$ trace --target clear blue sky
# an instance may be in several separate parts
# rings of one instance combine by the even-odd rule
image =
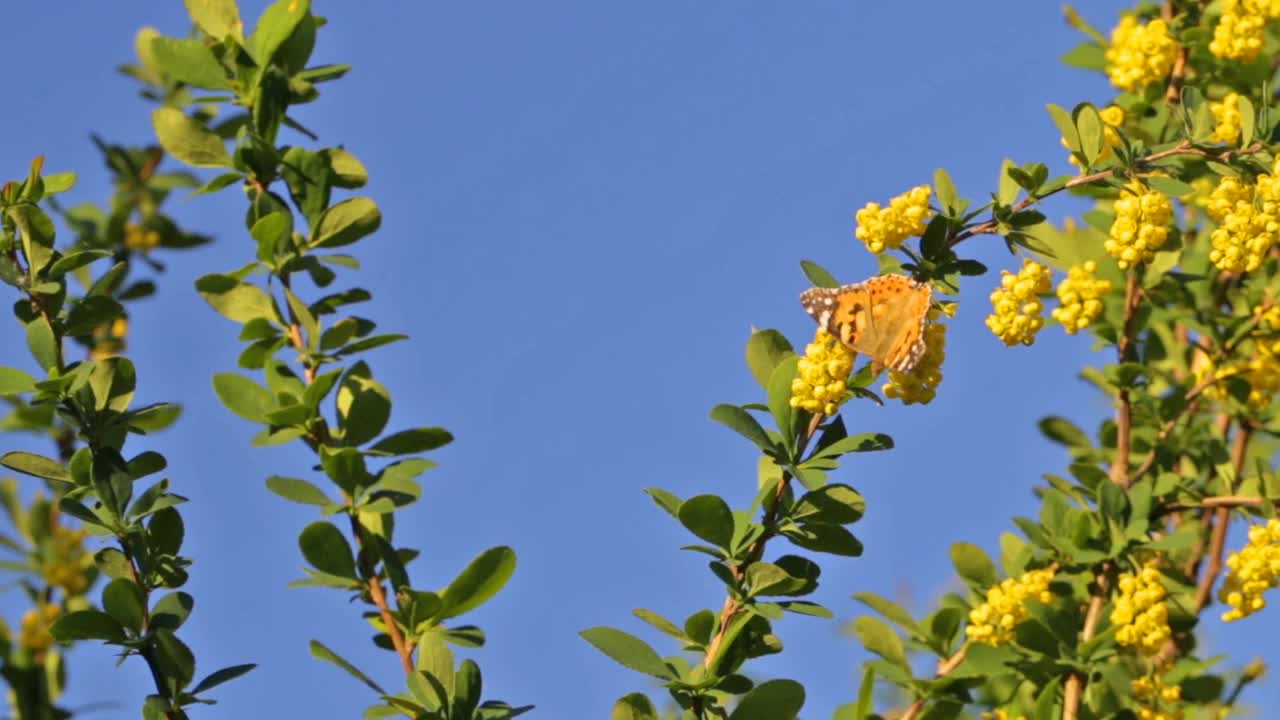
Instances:
[[[743,440],[705,419],[710,406],[756,398],[741,352],[750,325],[778,327],[800,343],[813,329],[798,303],[801,258],[817,259],[848,282],[874,273],[874,261],[851,236],[854,210],[924,182],[942,165],[971,198],[992,191],[1003,156],[1068,169],[1044,104],[1109,99],[1103,78],[1061,66],[1056,58],[1078,41],[1050,2],[780,3],[567,0],[562,2],[317,3],[332,22],[320,32],[318,62],[351,62],[355,70],[298,115],[329,144],[344,144],[366,162],[385,221],[380,233],[357,247],[365,269],[346,280],[373,287],[377,300],[363,313],[414,340],[372,354],[374,372],[395,392],[394,425],[444,424],[458,436],[426,479],[427,496],[398,526],[398,543],[425,550],[412,573],[421,587],[440,587],[473,555],[492,544],[514,545],[520,562],[510,586],[474,616],[491,640],[479,653],[487,696],[538,705],[537,718],[599,718],[625,692],[655,688],[587,647],[576,631],[603,623],[641,634],[667,654],[675,650],[629,614],[641,606],[678,618],[723,601],[703,558],[676,550],[690,537],[641,493],[655,484],[683,496],[715,491],[744,507],[753,495],[755,455]],[[294,538],[314,514],[265,491],[266,475],[305,473],[311,459],[303,448],[250,449],[251,427],[216,404],[209,376],[235,367],[237,328],[208,309],[190,287],[197,274],[239,267],[253,252],[240,219],[244,200],[234,191],[169,206],[186,227],[218,236],[216,245],[167,256],[159,299],[132,306],[142,401],[182,399],[187,412],[176,428],[133,445],[163,450],[185,505],[196,612],[183,633],[205,671],[250,660],[262,667],[216,693],[222,704],[194,712],[195,718],[353,717],[372,700],[362,685],[307,656],[306,641],[318,637],[392,687],[400,682],[394,657],[373,648],[357,609],[334,591],[285,589],[302,564]],[[847,621],[862,611],[848,596],[863,589],[906,598],[918,613],[953,584],[946,546],[962,538],[992,549],[1011,515],[1036,512],[1030,487],[1066,460],[1033,426],[1042,414],[1061,413],[1093,427],[1108,405],[1074,377],[1091,357],[1087,342],[1050,329],[1033,348],[1005,349],[984,327],[992,276],[968,282],[951,333],[938,401],[925,407],[854,405],[845,417],[852,430],[890,432],[898,450],[853,459],[838,477],[866,494],[868,515],[855,529],[868,548],[860,560],[826,559],[818,599]],[[151,141],[147,107],[113,68],[132,57],[133,33],[145,23],[175,35],[188,30],[180,2],[164,3],[24,3],[8,8],[6,110],[0,117],[0,176],[21,178],[32,155],[44,153],[50,171],[78,170],[75,201],[101,201],[110,192],[88,132],[131,144]],[[788,651],[753,671],[802,680],[810,690],[805,718],[823,718],[853,697],[862,650],[832,622],[790,616],[777,627]],[[83,648],[71,656],[71,706],[119,698],[125,705],[95,717],[133,717],[150,680],[136,659],[117,670],[103,651]],[[1280,614],[1268,613],[1211,634],[1210,644],[1247,660],[1280,632]],[[978,238],[969,249],[995,269],[1015,266],[997,238]],[[11,325],[0,344],[0,364],[28,363]],[[1120,2],[1081,2],[1082,11],[1109,27]],[[1250,700],[1280,703],[1275,681],[1268,677]],[[0,596],[12,623],[17,592]],[[1048,210],[1056,220],[1073,207],[1061,202]],[[3,446],[45,447],[5,436]]]

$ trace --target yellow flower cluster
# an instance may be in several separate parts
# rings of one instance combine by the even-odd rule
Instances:
[[[1068,334],[1074,334],[1088,327],[1103,311],[1102,297],[1111,289],[1111,281],[1096,278],[1097,262],[1090,260],[1082,264],[1071,267],[1066,278],[1059,283],[1056,292],[1061,305],[1052,311],[1053,318],[1062,324]]]
[[[1231,92],[1226,95],[1222,101],[1208,103],[1215,120],[1216,124],[1212,137],[1212,141],[1230,144],[1235,144],[1239,140],[1242,130],[1241,96],[1237,93]]]
[[[83,543],[87,533],[82,529],[73,529],[59,525],[54,528],[45,548],[41,571],[42,576],[48,585],[62,588],[70,596],[83,594],[89,585],[88,571],[94,566],[93,556],[86,551]]]
[[[1232,272],[1250,272],[1258,268],[1277,239],[1280,228],[1280,174],[1261,174],[1252,184],[1235,177],[1223,177],[1211,194],[1205,211],[1220,224],[1211,234],[1210,261],[1221,270]]]
[[[873,253],[880,253],[887,249],[898,249],[907,238],[921,234],[925,231],[929,217],[930,185],[921,185],[891,199],[887,208],[872,202],[857,211],[855,236]]]
[[[1280,578],[1280,520],[1272,519],[1265,525],[1255,525],[1249,529],[1248,542],[1240,551],[1231,554],[1227,560],[1228,574],[1219,594],[1219,599],[1232,607],[1221,618],[1228,622],[1244,618],[1264,608],[1266,603],[1262,595],[1265,591],[1276,586]]]
[[[1112,84],[1123,90],[1133,90],[1151,83],[1162,81],[1170,74],[1178,51],[1178,46],[1169,31],[1167,23],[1160,19],[1154,19],[1144,25],[1132,16],[1124,16],[1111,35],[1111,44],[1105,52],[1106,71]]]
[[[1250,391],[1245,403],[1254,411],[1266,409],[1280,390],[1280,340],[1255,339],[1255,353],[1247,359],[1232,361],[1216,367],[1203,353],[1197,353],[1193,359],[1192,368],[1197,384],[1212,376],[1216,381],[1234,376],[1239,377],[1249,383]],[[1218,401],[1226,400],[1229,395],[1223,383],[1215,383],[1205,389],[1204,395]]]
[[[1168,610],[1164,602],[1167,593],[1160,581],[1160,574],[1154,562],[1148,562],[1137,574],[1121,573],[1118,580],[1119,593],[1110,617],[1111,623],[1116,626],[1116,640],[1120,645],[1136,647],[1143,655],[1155,655],[1172,634],[1168,624]]]
[[[1126,189],[1114,203],[1115,216],[1108,239],[1103,243],[1107,253],[1116,259],[1120,269],[1125,270],[1140,263],[1150,262],[1156,250],[1165,243],[1172,217],[1172,204],[1167,195],[1147,187],[1138,180],[1133,180],[1127,185]]]
[[[983,720],[1026,720],[1025,716],[1021,715],[1016,716],[1009,714],[1009,712],[1002,709],[995,709],[995,710],[983,712],[982,716]]]
[[[125,350],[125,341],[129,327],[127,319],[123,317],[118,317],[108,325],[101,325],[93,331],[93,343],[90,353],[91,360],[100,360],[118,355]]]
[[[1181,689],[1179,685],[1168,685],[1159,676],[1143,676],[1132,681],[1131,690],[1140,704],[1136,709],[1139,720],[1182,720],[1184,713],[1176,708],[1167,708],[1163,706],[1175,705],[1181,701]]]
[[[128,223],[124,228],[123,239],[125,247],[130,250],[146,253],[159,245],[161,237],[158,231],[146,228],[139,223]]]
[[[908,373],[890,370],[888,382],[881,389],[886,397],[901,400],[905,406],[918,403],[926,404],[936,397],[936,390],[942,379],[941,367],[945,358],[945,338],[947,326],[940,323],[929,323],[924,330],[925,351],[915,367]]]
[[[1048,604],[1053,599],[1048,587],[1054,575],[1053,570],[1048,568],[1026,572],[1018,579],[1008,578],[987,591],[986,602],[970,611],[966,635],[972,641],[997,646],[1005,645],[1013,639],[1015,627],[1029,615],[1024,601],[1032,598]]]
[[[1211,53],[1218,58],[1252,63],[1262,50],[1266,22],[1280,17],[1280,3],[1275,0],[1223,0],[1222,13],[1216,26],[1209,47]]]
[[[799,359],[797,376],[792,381],[790,406],[832,417],[841,405],[853,396],[847,386],[847,378],[852,370],[855,354],[827,330],[820,328],[816,332],[813,342],[807,345],[805,355]]]
[[[1002,270],[1001,286],[990,294],[994,312],[986,318],[986,326],[1008,346],[1033,344],[1036,335],[1043,326],[1044,320],[1041,316],[1044,308],[1039,296],[1051,290],[1051,272],[1047,266],[1025,258],[1023,266],[1017,274]]]
[[[49,631],[50,626],[61,616],[61,607],[55,604],[41,604],[34,608],[27,610],[21,618],[19,637],[19,645],[34,652],[40,652],[49,648],[53,644],[53,639]]]
[[[1124,124],[1125,116],[1124,109],[1116,105],[1111,105],[1099,110],[1099,114],[1104,124],[1104,136],[1105,144],[1099,155],[1095,160],[1095,164],[1099,164],[1112,156],[1112,148],[1120,145],[1121,141],[1117,128]],[[1079,168],[1080,164],[1074,154],[1069,154],[1068,161]],[[1065,138],[1061,138],[1061,144],[1070,150],[1070,145]]]

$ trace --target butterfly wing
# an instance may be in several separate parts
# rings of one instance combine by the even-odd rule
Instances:
[[[876,276],[866,281],[835,288],[812,288],[801,295],[802,306],[818,323],[856,352],[866,356],[879,365],[906,372],[915,366],[924,352],[923,328],[931,300],[930,287],[900,275]]]

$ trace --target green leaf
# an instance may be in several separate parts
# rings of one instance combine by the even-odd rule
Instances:
[[[71,642],[79,640],[102,640],[110,642],[119,642],[126,638],[125,631],[121,624],[108,614],[97,610],[83,610],[70,613],[59,618],[50,628],[50,633],[58,642]]]
[[[640,619],[659,630],[677,639],[684,640],[686,636],[683,630],[670,621],[655,612],[645,609],[633,609],[633,614]]]
[[[312,639],[309,645],[312,656],[332,663],[349,673],[371,689],[380,694],[385,695],[386,691],[369,677],[347,661],[318,641]]]
[[[1154,189],[1173,197],[1183,197],[1192,194],[1196,192],[1195,188],[1188,184],[1169,177],[1163,176],[1153,175],[1144,179],[1148,185]]]
[[[126,418],[130,427],[145,432],[157,432],[172,426],[182,414],[182,406],[170,403],[156,403],[139,408],[127,414]]]
[[[179,687],[184,687],[191,682],[194,674],[195,664],[194,656],[191,650],[169,630],[161,628],[156,630],[152,633],[153,645],[156,651],[153,656],[156,665],[164,675],[176,681]]]
[[[217,41],[222,41],[229,37],[242,43],[243,39],[243,26],[235,0],[183,0],[192,20],[203,32]]]
[[[57,367],[60,354],[60,339],[56,337],[47,319],[43,316],[38,316],[26,324],[26,336],[28,347],[33,357],[43,370],[49,371]]]
[[[306,480],[296,478],[277,476],[271,476],[266,481],[267,489],[288,500],[302,504],[326,507],[335,505],[322,490]]]
[[[611,713],[610,720],[660,720],[657,711],[647,696],[641,693],[631,693],[619,699],[614,705]]]
[[[175,79],[193,86],[213,90],[227,89],[228,85],[226,72],[216,58],[209,46],[199,39],[179,39],[160,36],[151,40],[151,56],[163,72]]]
[[[325,211],[313,230],[309,245],[313,248],[330,248],[349,245],[375,232],[381,225],[381,214],[373,200],[361,196],[343,201],[332,206]]]
[[[861,495],[850,486],[841,484],[831,484],[804,494],[790,513],[791,519],[845,525],[857,522],[862,516],[865,510],[865,501]]]
[[[786,445],[788,454],[792,453],[791,446],[797,434],[794,424],[798,412],[790,404],[792,383],[798,371],[799,357],[793,355],[780,360],[771,375],[767,386],[768,406]]]
[[[724,425],[744,436],[758,447],[766,452],[770,452],[775,450],[771,439],[755,418],[745,410],[735,405],[721,404],[713,408],[710,414],[711,419]]]
[[[81,251],[73,252],[58,259],[46,270],[46,275],[51,278],[59,278],[80,268],[86,266],[99,259],[112,256],[111,252],[99,249],[89,249]]]
[[[351,367],[341,380],[335,399],[338,421],[344,445],[357,446],[376,438],[384,429],[391,413],[391,400],[389,392],[372,377],[367,364],[360,362]]]
[[[152,118],[153,127],[161,145],[169,154],[186,163],[198,167],[231,167],[232,161],[221,138],[198,121],[188,117],[179,109],[168,107],[163,107],[153,111]]]
[[[807,584],[803,578],[794,577],[781,567],[775,564],[766,562],[754,562],[746,569],[746,579],[750,589],[749,597],[753,597],[773,595],[787,595]]]
[[[803,686],[796,681],[785,679],[776,679],[759,684],[743,697],[734,710],[729,716],[729,720],[792,720],[797,717],[805,702],[805,692]]]
[[[418,453],[433,450],[450,443],[453,439],[453,435],[443,428],[433,427],[426,427],[402,431],[383,438],[366,450],[369,455],[396,456]]]
[[[194,607],[194,598],[186,592],[176,591],[166,595],[156,602],[151,611],[151,621],[153,627],[164,628],[175,631],[185,623]]]
[[[440,594],[444,609],[438,616],[441,620],[459,616],[480,606],[498,592],[507,583],[514,571],[516,563],[516,553],[509,547],[499,546],[488,549],[475,558]]]
[[[955,215],[961,208],[961,201],[951,178],[945,169],[939,168],[934,172],[934,191],[938,202],[947,215]]]
[[[1105,146],[1104,127],[1101,117],[1097,110],[1092,104],[1082,103],[1074,109],[1073,118],[1080,141],[1080,148],[1085,158],[1087,165],[1092,166],[1099,156]]]
[[[870,651],[903,668],[907,667],[906,653],[901,639],[893,629],[884,622],[873,616],[859,616],[854,623],[854,630],[865,647]]]
[[[34,391],[36,381],[34,377],[23,371],[13,368],[0,366],[0,397],[17,395]]]
[[[685,501],[680,505],[677,516],[681,523],[696,536],[720,548],[729,549],[734,535],[734,518],[731,510],[724,500],[715,495],[706,494],[694,497]]]
[[[116,578],[107,584],[102,590],[102,609],[121,625],[136,634],[140,633],[144,625],[146,610],[142,591],[132,579],[124,578]]]
[[[210,274],[199,278],[196,283],[196,289],[211,307],[221,314],[234,322],[245,323],[260,318],[274,323],[279,319],[272,298],[264,291],[255,285],[243,282],[231,276],[219,274]]]
[[[802,260],[801,263],[802,270],[807,278],[815,287],[826,288],[835,288],[841,285],[830,272],[818,264],[808,260]]]
[[[781,361],[787,357],[795,354],[794,349],[784,335],[774,329],[766,329],[753,332],[746,345],[746,359],[748,366],[756,380],[762,387],[766,387],[774,370]]]
[[[581,631],[580,635],[591,644],[606,655],[623,666],[641,673],[664,679],[671,679],[675,677],[657,653],[643,640],[617,629],[600,626]]]
[[[24,474],[48,480],[67,483],[73,482],[64,464],[56,460],[24,451],[12,451],[0,456],[0,464],[13,470]]]
[[[275,211],[267,214],[257,219],[250,229],[250,234],[258,244],[257,258],[265,263],[270,261],[280,252],[288,248],[288,242],[291,237],[293,226],[293,215],[286,211]]]
[[[197,695],[224,683],[241,676],[256,668],[256,664],[251,663],[232,666],[220,669],[208,675],[188,691],[191,695]]]
[[[1019,170],[1013,161],[1007,158],[1002,161],[1001,169],[998,181],[998,189],[996,195],[997,201],[1003,205],[1012,205],[1016,200],[1020,189],[1020,185],[1010,173],[1010,170]]]
[[[265,9],[259,19],[253,35],[253,56],[260,66],[265,67],[271,63],[277,50],[286,42],[310,11],[310,0],[278,0]]]
[[[1249,146],[1253,141],[1256,130],[1255,126],[1256,122],[1257,114],[1252,101],[1246,96],[1240,95],[1238,100],[1241,123],[1241,129],[1240,146],[1245,147]]]
[[[1039,428],[1043,435],[1053,441],[1068,447],[1081,448],[1090,448],[1091,444],[1086,433],[1069,420],[1056,416],[1043,417],[1039,422]]]
[[[367,183],[368,176],[367,171],[361,161],[348,151],[342,148],[329,148],[322,151],[329,159],[331,169],[334,174],[333,182],[335,186],[347,189],[353,189],[361,187]]]
[[[1047,108],[1062,137],[1066,140],[1069,148],[1074,152],[1080,152],[1080,138],[1071,114],[1062,107],[1048,103]]]
[[[268,414],[275,409],[275,401],[270,391],[250,379],[235,373],[217,373],[213,379],[214,389],[221,402],[233,413],[247,420],[257,423],[266,423]]]
[[[863,545],[849,530],[841,526],[813,523],[782,531],[783,535],[800,547],[815,551],[849,557],[856,557],[862,555]]]
[[[950,553],[953,564],[958,574],[963,578],[983,587],[988,587],[996,583],[996,573],[995,566],[985,552],[979,546],[966,542],[957,542],[951,546]]]
[[[304,528],[299,537],[299,546],[306,560],[316,569],[329,574],[353,580],[358,579],[352,550],[346,538],[337,527],[327,521],[316,521]]]
[[[895,603],[874,593],[865,592],[854,594],[853,598],[865,604],[883,616],[911,633],[925,635],[921,628],[907,611]]]

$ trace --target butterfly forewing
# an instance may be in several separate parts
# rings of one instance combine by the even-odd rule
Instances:
[[[928,286],[901,275],[876,276],[863,282],[835,288],[812,288],[801,295],[802,305],[816,321],[856,352],[867,356],[879,365],[906,372],[914,367],[924,352],[923,330],[931,299],[931,291]]]

